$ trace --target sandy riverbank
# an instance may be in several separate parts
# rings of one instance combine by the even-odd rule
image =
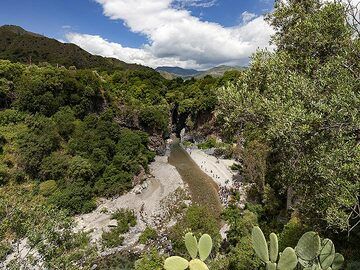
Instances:
[[[90,213],[78,216],[76,218],[77,225],[76,230],[91,231],[91,237],[94,242],[101,239],[102,232],[109,230],[109,226],[113,225],[117,221],[111,220],[111,214],[118,209],[133,209],[137,216],[137,225],[131,229],[129,233],[125,237],[124,246],[130,246],[136,243],[141,233],[147,226],[158,227],[162,217],[166,211],[161,201],[174,193],[179,188],[184,188],[184,184],[176,168],[169,164],[167,156],[162,157],[158,156],[150,166],[150,172],[153,178],[146,180],[147,187],[143,189],[141,193],[137,194],[139,187],[136,187],[128,193],[115,199],[102,199],[99,204],[96,210]]]
[[[235,162],[234,160],[226,159],[219,159],[213,156],[207,154],[203,151],[199,149],[187,148],[186,150],[190,155],[191,157],[201,169],[215,181],[219,186],[223,186],[230,187],[232,186],[232,179],[235,174],[230,168]]]

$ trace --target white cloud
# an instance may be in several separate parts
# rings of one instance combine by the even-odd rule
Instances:
[[[208,8],[213,6],[216,5],[217,1],[218,0],[174,0],[173,2],[173,6],[177,8],[194,7]]]
[[[246,23],[257,17],[257,15],[253,13],[246,11],[241,14],[242,22],[245,23]]]
[[[73,28],[69,25],[64,25],[60,28],[65,29],[70,29]]]
[[[149,42],[140,49],[128,48],[105,40],[99,36],[93,36],[73,33],[67,36],[68,40],[93,53],[102,55],[115,57],[128,62],[136,62],[154,67],[162,63],[169,65],[178,65],[183,67],[200,68],[205,68],[217,65],[230,63],[241,65],[246,64],[250,55],[258,48],[267,47],[273,30],[264,20],[262,15],[240,25],[226,28],[216,23],[202,21],[186,10],[174,8],[172,0],[96,0],[103,7],[104,15],[113,20],[122,20],[132,32],[144,34]]]

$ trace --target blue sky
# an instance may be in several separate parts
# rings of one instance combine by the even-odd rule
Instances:
[[[74,43],[93,53],[125,59],[122,60],[154,66],[164,64],[187,67],[204,68],[220,64],[244,64],[250,53],[248,46],[243,49],[246,53],[236,55],[233,60],[227,54],[216,49],[210,38],[202,43],[198,41],[204,38],[201,31],[208,31],[213,40],[217,39],[214,32],[219,31],[219,37],[232,35],[230,42],[223,41],[225,45],[234,44],[227,49],[237,48],[240,50],[250,42],[259,42],[260,47],[264,47],[261,35],[268,36],[269,29],[262,33],[263,23],[261,15],[272,9],[274,0],[145,0],[0,0],[0,24],[13,24],[21,26],[27,30],[65,41]],[[249,22],[244,18],[260,21],[252,27],[244,28]],[[207,52],[214,54],[214,58],[207,56]],[[169,39],[164,38],[163,35],[168,35]],[[256,44],[250,44],[256,49]],[[239,46],[235,43],[239,39]],[[186,34],[189,28],[188,37]]]

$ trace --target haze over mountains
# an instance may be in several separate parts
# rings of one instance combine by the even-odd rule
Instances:
[[[196,78],[202,78],[208,75],[215,77],[219,77],[223,76],[225,72],[233,70],[239,71],[244,69],[244,67],[235,67],[223,65],[220,66],[212,68],[204,71],[200,71],[193,69],[185,69],[178,67],[171,67],[165,66],[156,68],[156,72],[157,71],[164,77],[168,79],[172,79],[175,78],[180,77],[184,79],[188,79],[193,77]]]

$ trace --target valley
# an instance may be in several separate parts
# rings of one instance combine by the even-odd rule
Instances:
[[[309,0],[301,1],[259,1],[258,5],[268,5],[268,13],[250,14],[249,9],[237,14],[235,27],[207,21],[200,9],[216,10],[230,4],[226,1],[149,1],[105,0],[76,3],[93,20],[90,34],[81,33],[79,29],[88,29],[86,22],[80,26],[62,25],[53,39],[7,22],[0,29],[0,269],[11,270],[106,270],[110,269],[157,270],[359,270],[360,266],[360,49],[358,10],[350,2]],[[96,30],[113,37],[113,28],[121,28],[132,48],[96,34]],[[61,6],[66,0],[51,4]]]

